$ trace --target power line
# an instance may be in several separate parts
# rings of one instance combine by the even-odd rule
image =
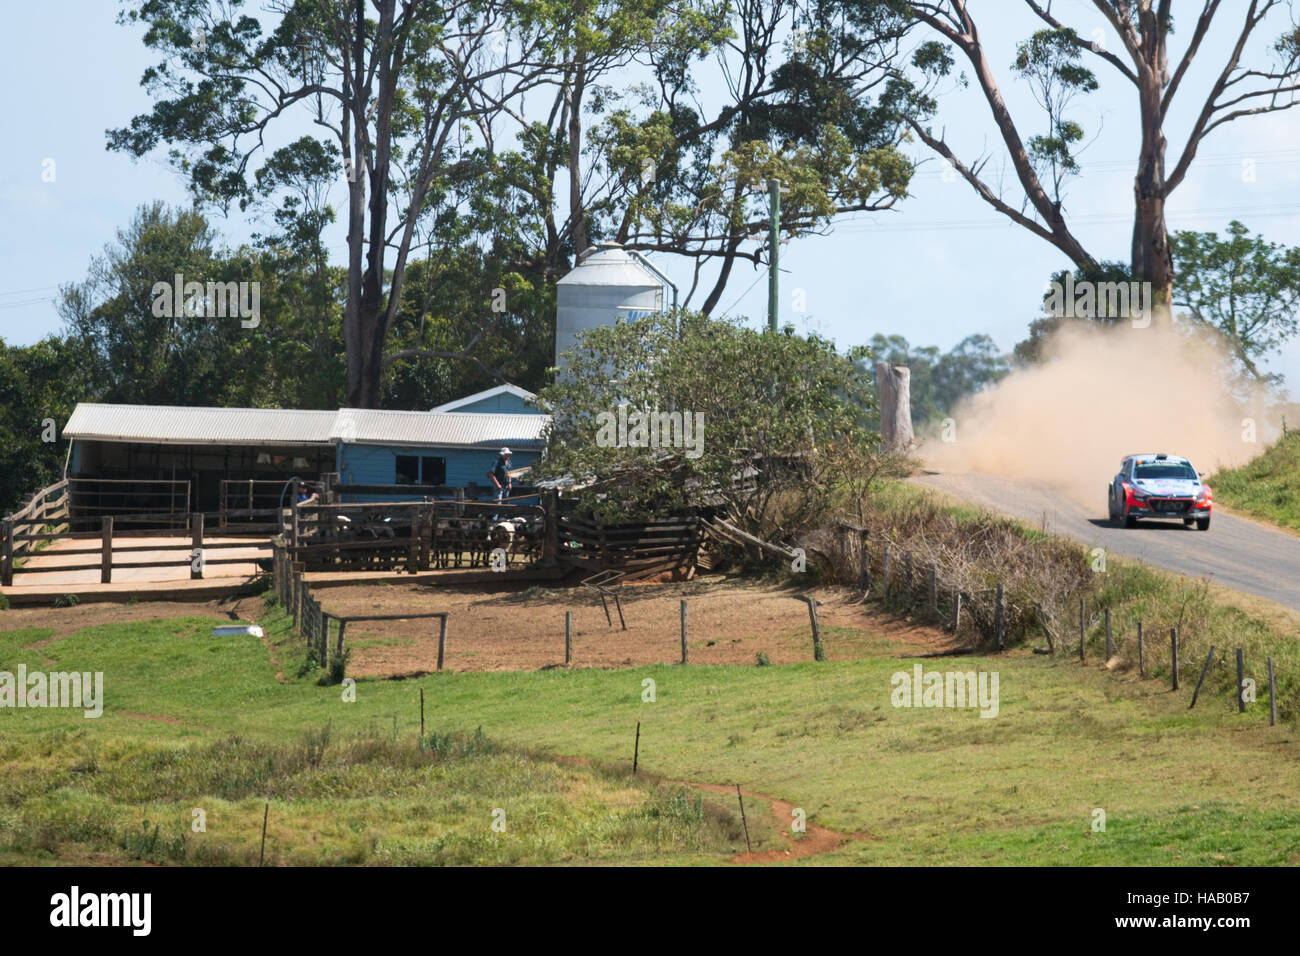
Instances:
[[[12,302],[0,303],[0,310],[37,305],[44,302],[53,302],[57,301],[57,297],[43,297],[27,300]]]
[[[767,276],[761,271],[754,281],[728,308],[723,310],[721,314],[725,315],[729,313],[759,282]]]
[[[49,285],[51,286],[36,287],[23,290],[17,290],[6,292],[0,292],[0,296],[9,296],[27,294],[34,292],[41,292],[58,288],[57,286]]]

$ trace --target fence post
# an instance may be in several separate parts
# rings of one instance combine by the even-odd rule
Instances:
[[[1002,650],[1004,645],[1004,633],[1005,627],[1004,620],[1004,585],[1000,582],[996,586],[995,609],[995,624],[996,646],[998,650]]]
[[[868,545],[869,539],[867,529],[862,529],[860,533],[860,569],[858,585],[859,589],[865,593],[869,590],[869,554]]]
[[[883,560],[882,574],[883,580],[882,589],[882,599],[887,602],[889,598],[889,594],[892,574],[892,552],[890,547],[887,543],[883,548]]]
[[[437,670],[441,671],[444,665],[447,630],[448,623],[446,614],[443,614],[440,619],[437,665]]]
[[[1139,675],[1140,679],[1144,679],[1145,675],[1144,658],[1144,647],[1143,624],[1140,620],[1137,624],[1137,635],[1139,663]]]
[[[195,511],[191,516],[192,543],[190,580],[202,579],[203,575],[202,564],[202,552],[204,532],[204,513]],[[199,559],[196,567],[194,559]]]
[[[111,583],[113,522],[112,516],[104,516],[102,520],[101,537],[101,583]]]
[[[913,599],[913,580],[912,553],[906,550],[905,555],[904,576],[906,600],[909,612]]]
[[[1176,692],[1179,688],[1179,665],[1178,648],[1177,627],[1170,628],[1172,668],[1172,689]]]
[[[328,623],[329,617],[324,611],[319,601],[315,606],[319,631],[319,641],[320,659],[322,668],[328,669]]]
[[[824,662],[825,658],[816,606],[815,598],[806,595],[803,599],[808,603],[814,646],[814,661]]]
[[[1267,663],[1269,683],[1270,705],[1270,726],[1276,726],[1277,712],[1275,690],[1274,662],[1272,657],[1267,657]]]
[[[551,491],[546,493],[543,500],[544,514],[544,529],[543,548],[540,566],[549,568],[558,565],[558,492]]]
[[[956,634],[959,626],[962,598],[962,594],[959,588],[955,588],[953,592],[952,617],[952,632]]]
[[[1085,599],[1081,597],[1079,603],[1079,627],[1080,639],[1079,658],[1081,662],[1085,661],[1085,639],[1086,635],[1085,628]]]
[[[1112,628],[1111,609],[1106,607],[1105,614],[1106,650],[1106,660],[1109,661],[1114,655],[1114,646],[1112,634]]]
[[[938,621],[937,594],[937,568],[936,564],[932,562],[929,567],[928,574],[928,609],[931,620]]]
[[[410,508],[410,530],[406,568],[408,574],[417,574],[419,540],[419,528],[420,510],[418,506]]]
[[[1243,686],[1244,678],[1244,666],[1243,649],[1239,647],[1236,650],[1237,685],[1237,699],[1239,712],[1244,714],[1246,709],[1244,697],[1244,690]]]
[[[337,644],[337,648],[336,652],[341,660],[344,650],[344,637],[347,620],[339,617],[338,621],[339,627]]]
[[[13,544],[14,522],[10,520],[4,520],[0,525],[0,533],[3,537],[3,541],[0,541],[0,585],[8,587],[12,585],[13,565]]]
[[[680,602],[681,655],[681,664],[688,664],[688,643],[687,620],[687,600],[683,598]]]
[[[572,635],[572,613],[566,610],[565,615],[565,666],[571,664]]]
[[[1200,690],[1207,673],[1215,652],[1215,648],[1212,644],[1211,646],[1193,694],[1189,709],[1194,708],[1198,698]]]
[[[303,562],[292,562],[291,567],[292,592],[291,596],[293,626],[301,631],[301,617],[303,582]]]

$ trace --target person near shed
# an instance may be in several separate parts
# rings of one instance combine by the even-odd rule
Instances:
[[[501,501],[507,496],[512,484],[512,480],[509,474],[511,451],[508,447],[502,447],[498,459],[494,468],[489,474],[497,491],[497,501]]]

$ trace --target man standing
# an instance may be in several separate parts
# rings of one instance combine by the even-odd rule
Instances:
[[[500,501],[507,496],[512,484],[512,480],[509,474],[511,451],[508,447],[502,447],[498,459],[493,471],[489,473],[497,490],[497,500]]]

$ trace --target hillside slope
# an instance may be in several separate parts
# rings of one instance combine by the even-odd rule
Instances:
[[[1290,431],[1281,440],[1244,466],[1216,473],[1207,480],[1213,490],[1215,501],[1239,512],[1266,520],[1290,529],[1300,531],[1300,432]]]

